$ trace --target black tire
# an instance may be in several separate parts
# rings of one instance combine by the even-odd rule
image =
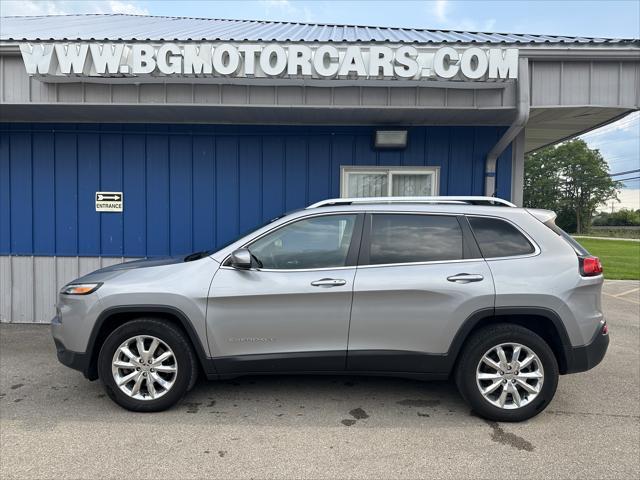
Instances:
[[[177,403],[196,382],[198,371],[198,363],[188,337],[177,327],[170,322],[162,319],[148,318],[140,318],[126,323],[113,331],[107,338],[101,348],[98,360],[98,373],[108,395],[115,402],[126,409],[139,412],[155,412],[165,410]],[[138,335],[151,335],[166,343],[174,353],[176,362],[178,366],[174,384],[165,394],[154,400],[140,400],[129,396],[119,389],[115,381],[112,372],[112,360],[116,351],[123,342]]]
[[[456,384],[461,395],[475,413],[484,418],[495,421],[514,422],[524,421],[542,412],[552,400],[557,387],[559,373],[557,361],[553,352],[547,343],[537,334],[521,326],[507,323],[488,326],[474,332],[465,344],[459,358],[455,374]],[[484,398],[478,387],[476,380],[476,373],[479,363],[486,352],[503,343],[517,343],[523,345],[531,350],[538,356],[544,370],[544,379],[542,387],[536,397],[527,404],[521,407],[513,409],[504,409],[494,405]]]

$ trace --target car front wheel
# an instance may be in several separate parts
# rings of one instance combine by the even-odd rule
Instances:
[[[456,373],[456,382],[461,395],[480,416],[497,421],[521,421],[531,418],[544,410],[551,401],[556,391],[559,373],[556,359],[552,350],[542,338],[533,332],[521,326],[510,324],[499,324],[479,329],[467,342],[461,354]]]
[[[130,410],[151,412],[165,410],[179,401],[193,384],[198,370],[195,356],[188,339],[181,330],[168,321],[161,319],[144,318],[131,321],[119,327],[108,336],[101,349],[98,360],[99,375],[110,398],[123,407]]]

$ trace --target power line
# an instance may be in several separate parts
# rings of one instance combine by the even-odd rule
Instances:
[[[616,176],[628,174],[633,173],[640,172],[640,169],[636,169],[634,170],[630,170],[616,173],[612,173],[608,175],[612,177],[615,176]]]
[[[617,180],[620,182],[624,182],[626,181],[640,179],[640,176],[635,176],[637,177],[632,177],[624,179]]]

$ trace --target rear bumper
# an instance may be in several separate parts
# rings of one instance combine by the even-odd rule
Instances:
[[[598,365],[604,357],[608,348],[610,340],[606,325],[604,321],[597,331],[590,343],[583,346],[571,348],[566,373],[577,373],[586,371],[591,369]]]

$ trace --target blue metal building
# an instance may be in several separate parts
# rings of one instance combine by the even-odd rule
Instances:
[[[521,204],[524,154],[614,120],[640,107],[639,41],[367,27],[110,15],[74,15],[70,16],[2,18],[0,27],[0,321],[48,322],[59,286],[83,273],[128,258],[182,254],[216,247],[283,213],[329,197],[364,195],[496,195]],[[97,210],[96,196],[100,191],[123,194],[122,211],[106,212]],[[407,140],[394,145],[375,145],[377,132],[401,133]]]

